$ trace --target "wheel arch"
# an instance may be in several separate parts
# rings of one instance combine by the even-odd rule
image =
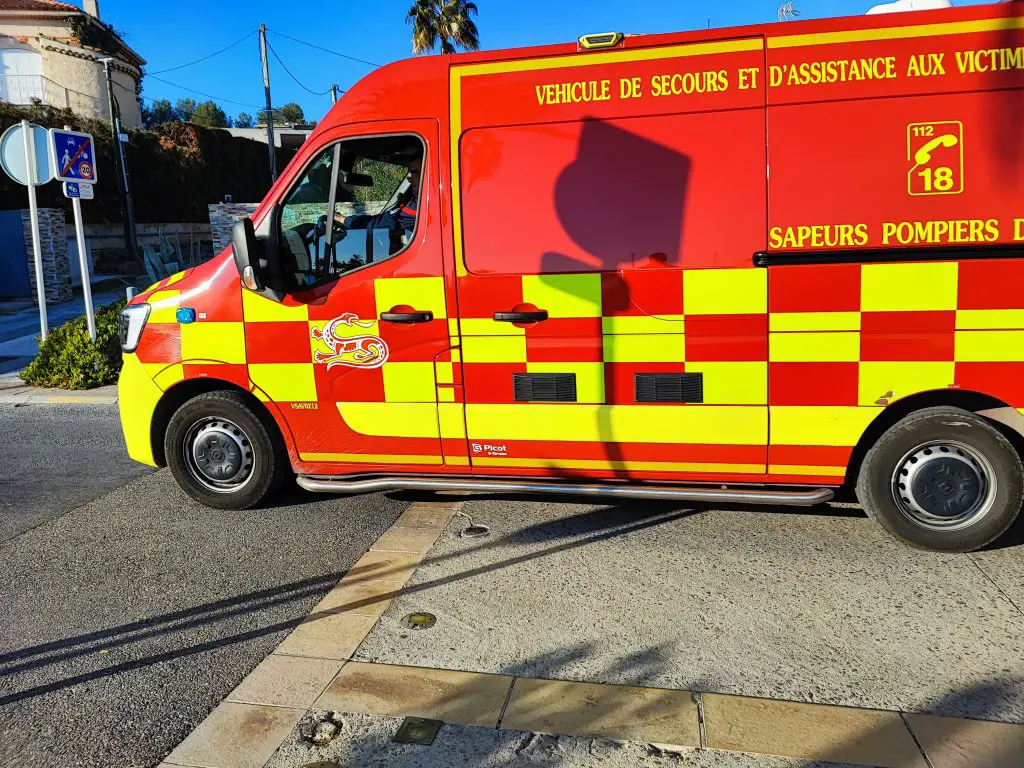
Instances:
[[[972,390],[948,389],[921,392],[896,401],[881,411],[865,430],[851,454],[845,478],[845,488],[852,489],[856,484],[865,456],[878,439],[891,427],[910,414],[928,407],[944,406],[962,408],[985,418],[1009,439],[1018,453],[1024,458],[1024,416],[1010,405],[996,397]]]
[[[290,461],[294,464],[297,456],[293,436],[277,408],[268,401],[262,400],[253,393],[230,381],[208,377],[182,380],[165,391],[158,402],[153,413],[150,438],[154,458],[158,466],[163,467],[167,464],[164,448],[164,439],[167,428],[173,415],[185,402],[199,395],[217,391],[238,392],[255,412],[265,414],[276,429],[286,446]]]

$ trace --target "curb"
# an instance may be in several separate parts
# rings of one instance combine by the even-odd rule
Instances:
[[[117,403],[117,386],[113,385],[80,391],[33,387],[19,382],[11,386],[7,386],[9,380],[0,377],[0,405],[20,406],[46,404],[109,405]]]
[[[360,662],[351,658],[463,505],[460,501],[413,503],[313,609],[309,616],[214,709],[160,764],[160,768],[230,768],[266,766],[311,709],[387,717],[422,717],[471,727],[649,744],[672,750],[698,750],[713,754],[740,753],[891,768],[1020,768],[1019,756],[1024,754],[1024,724],[740,696],[723,693],[652,688]]]

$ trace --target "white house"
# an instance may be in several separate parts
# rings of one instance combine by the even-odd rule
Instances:
[[[137,94],[145,61],[99,19],[98,0],[83,0],[83,8],[56,0],[0,0],[0,100],[25,105],[38,101],[57,107],[68,107],[83,117],[109,119],[108,99],[102,59],[112,57],[114,91],[123,126],[129,128],[142,126],[141,110]]]

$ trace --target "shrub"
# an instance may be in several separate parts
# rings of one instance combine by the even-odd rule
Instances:
[[[119,314],[127,304],[122,300],[99,309],[96,313],[97,340],[94,346],[90,340],[85,315],[53,329],[41,346],[39,352],[21,375],[26,382],[33,386],[80,390],[116,383],[122,364],[118,324]]]

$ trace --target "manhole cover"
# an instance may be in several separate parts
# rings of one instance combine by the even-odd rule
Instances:
[[[489,533],[489,527],[485,525],[479,525],[475,524],[467,527],[462,530],[460,535],[464,538],[475,538],[487,536]]]
[[[392,739],[394,743],[413,744],[428,746],[432,744],[443,724],[443,721],[410,717],[405,719]]]
[[[414,630],[422,630],[431,628],[436,622],[436,618],[433,614],[425,613],[413,613],[404,617],[402,621],[407,628]]]

